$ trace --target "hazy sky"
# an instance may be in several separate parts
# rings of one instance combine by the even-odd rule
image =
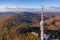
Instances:
[[[13,6],[22,7],[35,8],[40,8],[42,0],[0,0],[0,6]],[[60,6],[60,0],[44,0],[44,4],[46,7],[49,6]]]
[[[0,0],[0,9],[3,9],[1,8],[2,6],[4,10],[5,7],[16,7],[29,8],[41,8],[41,4],[42,0]],[[44,7],[48,9],[49,8],[53,8],[53,9],[57,8],[55,9],[60,9],[60,0],[43,0],[44,2]]]

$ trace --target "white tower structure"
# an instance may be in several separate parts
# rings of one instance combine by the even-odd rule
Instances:
[[[40,27],[41,35],[40,33],[41,39],[42,40],[44,40],[44,23],[43,19],[44,17],[43,6],[43,0],[42,1],[42,7],[41,16]]]

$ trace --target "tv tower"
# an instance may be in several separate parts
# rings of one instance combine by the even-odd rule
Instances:
[[[40,27],[41,35],[40,33],[41,38],[40,36],[41,40],[44,40],[44,13],[43,9],[44,11],[43,6],[43,0],[42,1],[42,7],[41,16]]]

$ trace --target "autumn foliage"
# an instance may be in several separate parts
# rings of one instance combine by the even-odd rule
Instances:
[[[31,33],[31,32],[35,32],[39,34],[40,32],[39,26],[41,25],[39,23],[41,19],[39,13],[32,13],[32,12],[13,13],[12,15],[10,15],[0,18],[0,40],[38,40],[38,37],[35,37],[36,36]],[[45,19],[44,20],[45,29],[44,30],[46,30],[45,33],[47,34],[48,33],[49,34],[50,33],[51,35],[52,31],[56,31],[56,33],[58,34],[57,31],[60,31],[60,20],[57,20],[58,17],[56,16],[56,14],[54,15],[53,14],[50,14],[49,13],[44,15],[44,17]],[[48,31],[47,33],[47,30],[52,30],[51,32]],[[59,38],[60,36],[58,36]],[[55,17],[57,17],[55,18]],[[58,30],[56,31],[56,30]],[[49,16],[48,16],[49,15]]]

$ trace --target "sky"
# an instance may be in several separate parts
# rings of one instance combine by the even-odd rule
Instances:
[[[0,11],[3,11],[3,9],[6,10],[10,8],[39,8],[37,9],[41,8],[41,6],[42,0],[0,0]],[[54,8],[55,11],[56,8],[59,12],[60,8],[60,0],[43,0],[44,4],[43,2],[45,10],[47,9],[48,11],[50,9],[51,12]]]
[[[31,8],[39,8],[40,6],[40,2],[42,1],[38,0],[0,0],[0,6],[8,6],[15,7],[13,6],[22,7],[28,8],[26,7]]]

